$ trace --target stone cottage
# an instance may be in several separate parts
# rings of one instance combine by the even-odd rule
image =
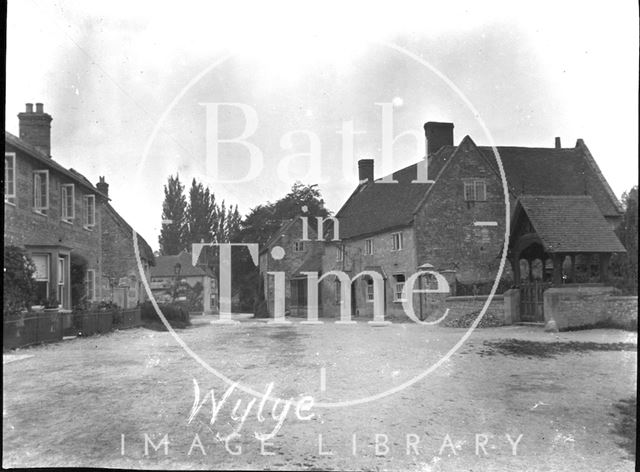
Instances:
[[[103,176],[95,186],[80,173],[65,167],[52,157],[50,132],[52,117],[44,111],[43,104],[37,103],[34,110],[33,104],[27,104],[25,112],[19,114],[19,138],[5,131],[4,244],[24,247],[36,265],[37,296],[33,303],[37,304],[47,299],[57,299],[62,309],[70,309],[85,302],[112,301],[123,307],[132,307],[146,298],[134,253],[132,228],[109,203],[108,185]],[[138,237],[139,247],[144,273],[148,276],[149,267],[154,264],[153,252],[143,238]]]

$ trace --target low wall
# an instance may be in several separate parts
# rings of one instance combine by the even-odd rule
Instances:
[[[470,313],[478,313],[481,311],[489,297],[485,295],[483,296],[463,296],[449,297],[445,299],[443,307],[450,310],[446,320],[451,321]],[[503,295],[495,295],[492,299],[484,316],[494,316],[500,319],[504,320],[504,299]]]
[[[637,328],[637,297],[628,297],[612,296],[613,287],[605,287],[583,286],[581,287],[570,287],[550,288],[544,292],[544,304],[545,322],[549,329],[565,330],[575,328],[602,325],[625,328]]]

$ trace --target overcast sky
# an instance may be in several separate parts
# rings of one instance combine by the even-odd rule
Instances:
[[[329,208],[336,212],[357,184],[356,159],[376,158],[376,177],[380,176],[382,106],[375,103],[392,103],[394,135],[410,129],[421,135],[425,121],[449,121],[455,123],[455,144],[469,134],[477,144],[490,144],[476,116],[435,70],[449,79],[465,95],[498,145],[550,147],[559,135],[564,147],[573,147],[577,138],[583,138],[617,195],[637,184],[638,162],[638,14],[636,2],[449,2],[387,2],[383,9],[366,2],[181,2],[12,0],[8,6],[6,128],[18,135],[17,115],[27,102],[43,102],[52,122],[52,156],[63,165],[77,169],[95,183],[103,174],[109,183],[112,205],[157,249],[164,184],[169,174],[178,172],[187,185],[194,176],[211,187],[219,200],[238,205],[242,214],[259,203],[280,199],[295,180],[319,184]],[[264,155],[264,165],[256,178],[244,183],[215,183],[207,152],[206,103],[238,102],[255,111],[259,126],[248,138]],[[240,179],[249,169],[247,150],[239,145],[220,145],[220,179]],[[424,144],[407,135],[395,142],[394,169],[419,160]],[[246,117],[239,108],[225,107],[220,115],[220,136],[232,138],[246,131]],[[344,175],[344,142],[338,131],[351,121],[356,131],[353,159]],[[311,167],[303,154],[311,152],[309,137],[297,131],[290,140],[285,135],[301,129],[318,136],[319,167]],[[401,46],[430,65],[431,69],[389,45]],[[287,177],[281,178],[276,170],[291,160]]]

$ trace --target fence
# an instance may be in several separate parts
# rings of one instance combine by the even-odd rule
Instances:
[[[114,329],[125,329],[142,325],[140,307],[135,309],[73,313],[62,313],[55,311],[48,311],[28,313],[25,317],[14,320],[5,320],[3,328],[3,349],[13,349],[41,343],[61,341],[65,334],[88,336],[106,333]]]

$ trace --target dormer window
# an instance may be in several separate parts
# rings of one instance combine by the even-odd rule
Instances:
[[[46,214],[49,207],[49,174],[48,170],[38,170],[33,172],[33,208],[37,213]]]
[[[486,201],[486,184],[484,180],[478,179],[474,179],[472,180],[468,180],[464,182],[464,201]]]

